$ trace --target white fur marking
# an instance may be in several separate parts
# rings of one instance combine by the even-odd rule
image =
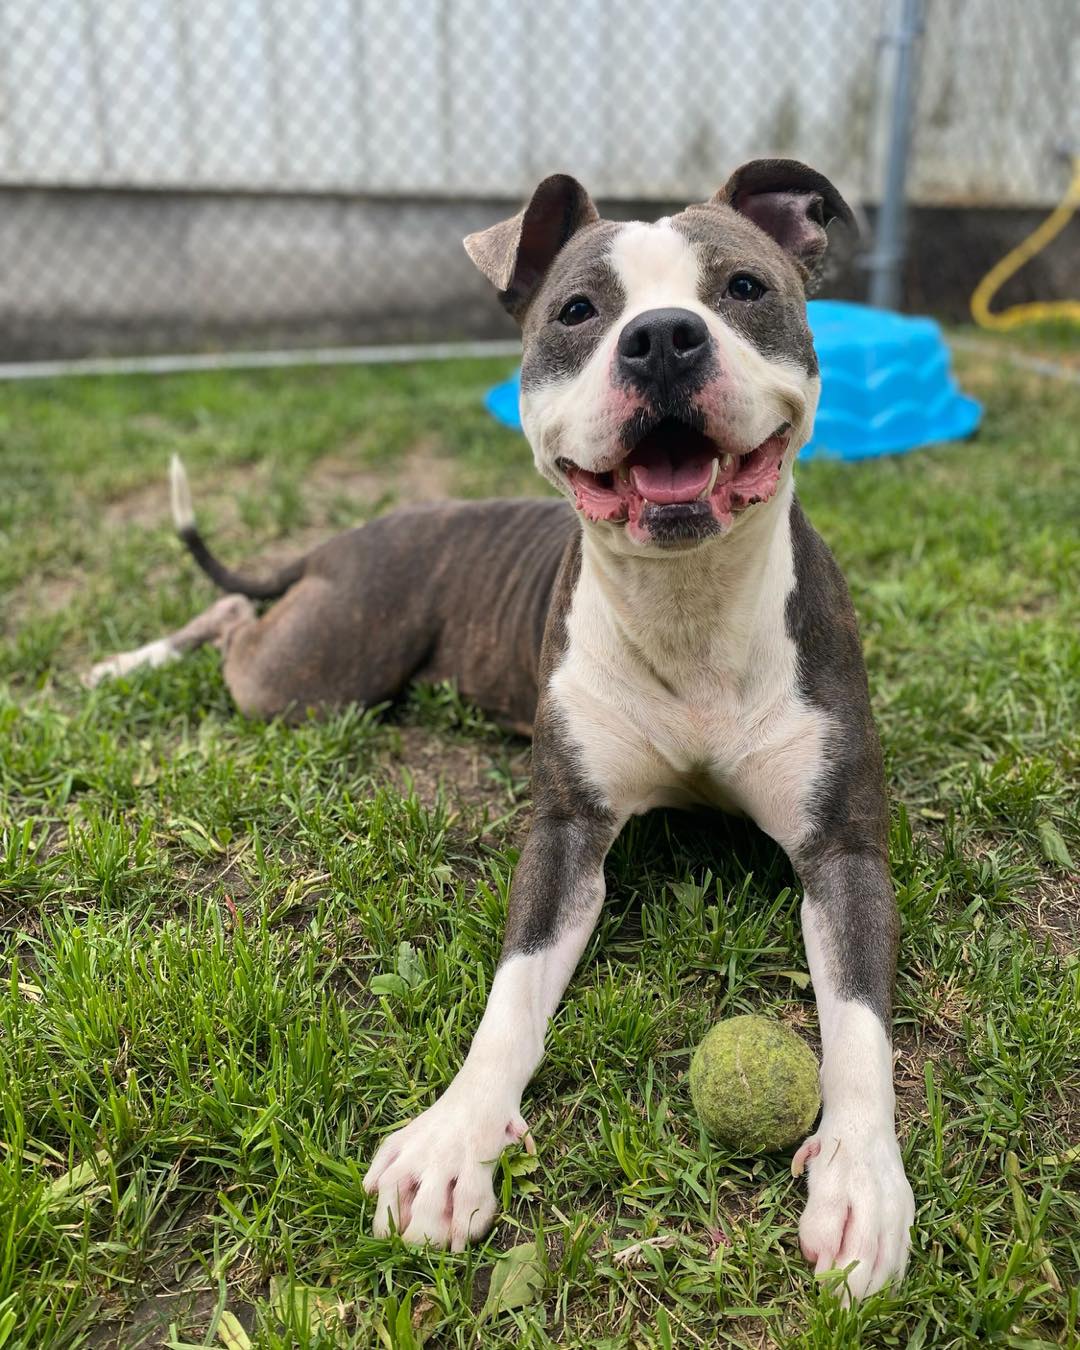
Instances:
[[[140,667],[157,668],[177,659],[179,655],[169,638],[161,638],[135,649],[121,653],[94,665],[84,678],[83,683],[89,688],[95,687],[107,678],[121,677]]]
[[[545,1030],[595,924],[603,894],[602,879],[596,878],[590,894],[583,894],[579,922],[537,953],[511,955],[497,970],[485,1012],[463,1066],[442,1096],[422,1114],[387,1137],[376,1152],[363,1183],[367,1192],[378,1194],[373,1230],[376,1236],[387,1236],[392,1224],[408,1242],[428,1242],[457,1251],[489,1229],[497,1209],[491,1176],[504,1148],[528,1135],[526,1124],[520,1113],[521,1097],[542,1055]]]
[[[867,1005],[839,995],[826,945],[826,934],[810,897],[806,898],[802,911],[804,938],[818,1007],[823,1047],[821,1078],[824,1111],[817,1131],[801,1147],[792,1163],[792,1172],[808,1169],[808,1200],[800,1225],[800,1239],[805,1255],[815,1262],[815,1274],[854,1265],[846,1277],[842,1301],[854,1301],[902,1277],[908,1257],[915,1202],[904,1169],[895,1132],[891,1050],[880,1020]]]
[[[181,531],[194,526],[195,517],[189,483],[183,463],[178,454],[173,454],[170,461],[170,500],[172,517],[177,530]]]
[[[686,236],[674,227],[669,217],[652,224],[632,222],[614,236],[608,255],[625,293],[626,303],[619,327],[637,313],[655,307],[699,305],[700,266],[697,251]]]

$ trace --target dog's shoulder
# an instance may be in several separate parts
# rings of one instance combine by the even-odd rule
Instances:
[[[862,652],[856,615],[845,578],[830,549],[809,520],[797,496],[793,496],[789,512],[789,524],[794,581],[786,601],[785,620],[788,634],[798,649],[800,674],[805,690],[815,702],[822,702],[830,685],[834,686],[839,675],[845,674],[865,686]]]
[[[868,682],[855,610],[843,573],[828,547],[809,521],[797,499],[792,500],[790,520],[795,582],[786,604],[786,625],[796,648],[799,689],[804,699],[825,713],[833,730],[826,750],[830,771],[819,790],[815,807],[817,843],[886,850],[887,810],[883,788],[884,774],[880,744],[872,714]]]

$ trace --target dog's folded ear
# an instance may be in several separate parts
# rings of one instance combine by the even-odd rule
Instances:
[[[477,267],[495,287],[503,304],[511,314],[520,319],[556,255],[576,231],[600,218],[596,208],[583,186],[570,175],[556,174],[545,179],[538,185],[526,207],[515,216],[465,238],[464,247]]]
[[[838,219],[851,229],[855,225],[853,213],[836,188],[826,177],[798,161],[778,159],[761,159],[748,162],[735,171],[710,202],[727,204],[751,220],[775,240],[800,266],[808,285],[816,280],[827,245],[826,229],[831,220]]]

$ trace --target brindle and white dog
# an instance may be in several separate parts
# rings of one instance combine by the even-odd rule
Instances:
[[[810,434],[820,385],[804,300],[826,248],[826,225],[851,213],[829,181],[795,161],[761,160],[742,166],[712,200],[652,224],[604,222],[580,183],[563,175],[543,180],[522,213],[465,240],[467,251],[523,328],[522,417],[539,471],[568,499],[441,504],[401,510],[336,538],[261,584],[238,577],[211,556],[195,528],[183,470],[174,465],[174,515],[197,562],[230,593],[178,633],[96,667],[90,679],[168,660],[206,640],[223,648],[225,679],[240,709],[258,717],[394,698],[413,680],[454,679],[464,695],[533,739],[534,816],[512,886],[505,944],[484,1015],[460,1072],[429,1109],[382,1141],[364,1181],[376,1200],[374,1230],[458,1249],[490,1228],[496,1209],[492,1172],[503,1147],[526,1134],[521,1097],[542,1056],[545,1032],[604,903],[604,856],[627,818],[656,806],[704,805],[747,814],[787,852],[806,890],[801,915],[821,1027],[823,1116],[793,1162],[808,1169],[808,1200],[799,1230],[803,1251],[817,1271],[848,1266],[847,1294],[857,1298],[902,1275],[914,1206],[895,1135],[890,1029],[898,924],[887,856],[887,803],[855,618],[843,578],[793,493],[792,462]],[[286,597],[258,619],[249,598]]]

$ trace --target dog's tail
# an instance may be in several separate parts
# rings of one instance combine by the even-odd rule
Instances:
[[[250,579],[232,571],[212,555],[197,528],[188,478],[180,456],[173,454],[170,464],[170,490],[171,510],[176,531],[200,568],[220,587],[228,593],[238,593],[253,599],[276,599],[298,581],[303,574],[305,559],[301,557],[286,564],[270,577],[263,579]]]

